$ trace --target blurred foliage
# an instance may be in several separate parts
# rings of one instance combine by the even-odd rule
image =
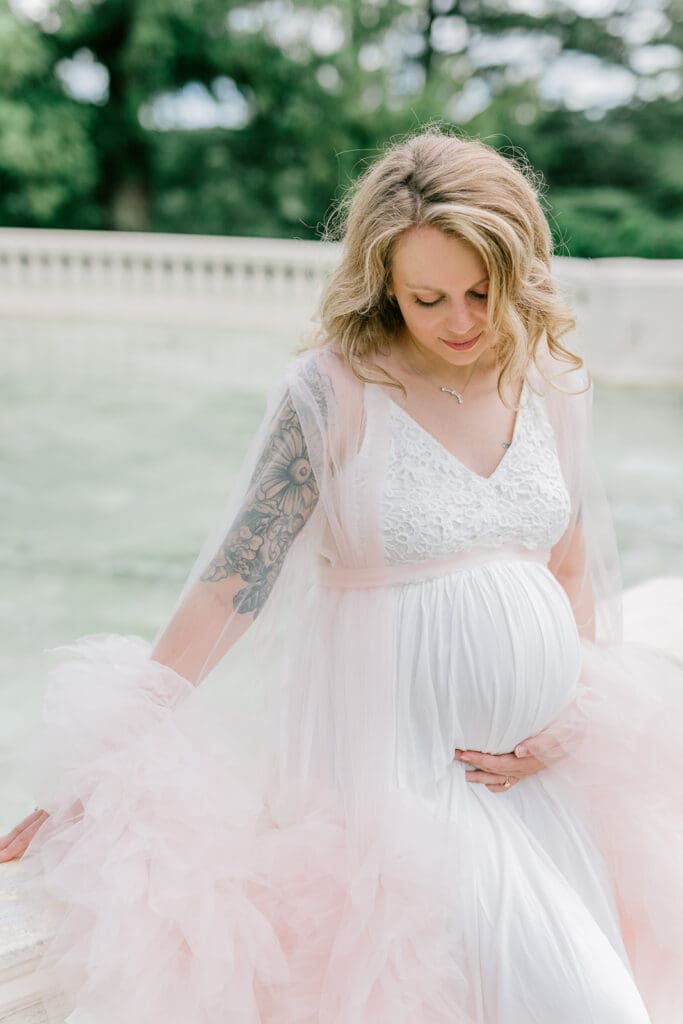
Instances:
[[[564,0],[546,0],[546,13],[524,13],[513,0],[273,0],[52,0],[35,21],[22,11],[21,0],[0,0],[0,223],[7,225],[166,231],[316,238],[338,192],[389,140],[430,120],[455,125],[512,155],[525,155],[545,177],[545,204],[559,251],[578,256],[630,255],[683,257],[683,95],[677,63],[683,47],[683,0],[622,0],[600,17],[581,16]],[[604,67],[633,77],[633,95],[607,110],[596,106],[577,109],[569,96],[550,101],[539,86],[540,75],[565,55],[583,59],[586,72]],[[664,54],[664,68],[645,60]]]
[[[48,226],[63,226],[79,219],[79,202],[88,200],[97,184],[97,160],[91,137],[93,110],[88,106],[75,104],[64,95],[53,72],[54,56],[52,41],[35,27],[18,22],[4,5],[0,4],[0,65],[3,70],[0,98],[0,216],[3,224],[22,224]]]

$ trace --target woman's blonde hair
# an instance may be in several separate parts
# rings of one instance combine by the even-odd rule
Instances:
[[[501,369],[497,389],[505,405],[504,388],[523,376],[545,333],[550,354],[578,369],[584,360],[560,344],[559,338],[577,323],[565,301],[558,295],[551,273],[552,236],[541,205],[542,178],[526,162],[504,156],[478,139],[462,137],[454,130],[431,124],[389,145],[382,156],[370,165],[349,188],[325,223],[323,241],[341,240],[341,258],[324,285],[316,317],[319,326],[305,339],[300,351],[336,342],[356,376],[367,383],[387,383],[405,390],[402,384],[372,361],[372,356],[386,350],[404,322],[398,304],[389,295],[393,251],[401,234],[413,225],[430,225],[470,244],[481,258],[489,275],[488,324],[497,337],[496,350]],[[365,375],[372,366],[384,379]]]

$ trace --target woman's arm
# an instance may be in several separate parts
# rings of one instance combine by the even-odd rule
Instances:
[[[590,640],[595,642],[595,613],[594,596],[589,573],[587,554],[580,513],[567,532],[552,549],[548,567],[562,585],[568,596],[580,634]]]
[[[197,686],[260,614],[283,566],[288,551],[314,510],[319,494],[300,422],[289,394],[281,405],[253,473],[244,501],[225,538],[158,639],[152,652],[153,659],[170,667]]]
[[[288,391],[274,413],[243,501],[225,537],[193,583],[153,646],[151,660],[168,667],[191,684],[198,685],[255,619],[264,606],[284,564],[288,551],[314,511],[319,495],[303,431]],[[50,813],[38,807],[5,836],[0,837],[0,863],[21,857],[55,807],[69,824],[84,812],[80,797],[74,800],[71,788],[84,769],[87,777],[86,792],[91,792],[88,760],[100,751],[120,748],[156,719],[149,705],[174,706],[180,692],[188,689],[180,679],[160,680],[163,672],[148,671],[148,646],[130,643],[139,637],[86,637],[77,661],[60,667],[66,686],[54,696],[47,736],[49,746],[63,761],[62,750],[73,752],[69,772],[55,771],[54,780],[69,777],[68,796],[62,807],[64,789],[42,786],[49,796]],[[73,735],[80,734],[76,743],[69,730],[73,722]]]

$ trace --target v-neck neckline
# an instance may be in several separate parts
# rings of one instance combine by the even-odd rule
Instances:
[[[520,390],[519,407],[515,416],[511,441],[491,474],[487,476],[479,473],[468,466],[456,455],[452,452],[429,430],[425,427],[400,405],[392,399],[384,392],[386,400],[395,408],[439,449],[465,471],[477,480],[485,482],[491,481],[498,473],[501,468],[508,460],[508,456],[515,447],[519,431],[519,425],[522,412],[526,408],[527,380],[525,376]]]

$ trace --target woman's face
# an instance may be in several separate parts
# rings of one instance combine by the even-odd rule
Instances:
[[[431,365],[438,366],[433,357],[455,366],[469,366],[481,357],[480,366],[489,361],[484,353],[491,350],[495,339],[487,334],[487,308],[488,280],[485,267],[475,250],[466,243],[432,226],[416,226],[406,230],[398,241],[393,260],[391,285],[402,314],[408,334],[407,341],[415,344]],[[463,347],[449,343],[466,342]]]

